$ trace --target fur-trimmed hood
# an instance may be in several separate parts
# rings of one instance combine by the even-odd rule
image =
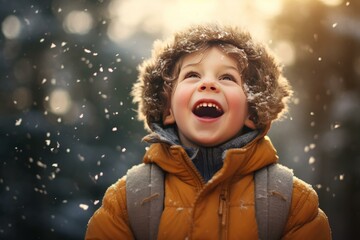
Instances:
[[[263,128],[279,117],[283,113],[287,106],[287,100],[291,93],[291,89],[287,81],[282,75],[280,66],[267,48],[261,44],[253,40],[248,32],[235,27],[212,24],[206,24],[192,26],[182,31],[177,32],[170,39],[163,41],[159,40],[155,42],[151,57],[143,62],[138,68],[139,74],[137,81],[134,85],[132,90],[133,102],[138,104],[138,119],[144,121],[146,128],[151,130],[153,122],[162,124],[163,113],[170,105],[169,101],[172,88],[172,81],[176,81],[176,77],[174,71],[176,64],[183,56],[198,51],[199,47],[208,44],[213,45],[230,44],[242,50],[245,54],[245,67],[242,73],[243,79],[243,85],[249,106],[249,111],[253,120],[258,128]]]

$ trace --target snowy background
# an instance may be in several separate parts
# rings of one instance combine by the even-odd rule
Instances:
[[[281,162],[293,169],[296,175],[314,186],[320,197],[320,206],[328,215],[335,239],[353,239],[360,236],[360,0],[255,0],[249,1],[211,0],[164,0],[158,1],[119,0],[0,0],[0,217],[0,239],[83,239],[88,219],[99,206],[106,188],[124,174],[129,167],[140,162],[146,146],[140,141],[145,132],[142,123],[138,123],[129,92],[137,76],[136,65],[149,56],[154,39],[166,37],[174,31],[193,22],[210,21],[234,24],[248,29],[258,40],[263,41],[278,55],[284,64],[284,73],[294,87],[295,94],[290,111],[285,120],[274,123],[269,135],[278,151]]]

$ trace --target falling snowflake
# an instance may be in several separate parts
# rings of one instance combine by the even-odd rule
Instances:
[[[78,157],[80,161],[84,161],[85,159],[85,157],[79,154],[78,153]]]
[[[79,207],[84,210],[86,211],[89,207],[88,205],[84,204],[79,204]]]
[[[312,155],[309,159],[309,161],[308,161],[310,165],[314,164],[316,160],[315,159]]]
[[[19,119],[15,121],[15,126],[20,126],[22,122],[22,118],[19,118]]]

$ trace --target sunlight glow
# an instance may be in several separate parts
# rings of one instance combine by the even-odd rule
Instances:
[[[255,0],[254,3],[254,7],[256,7],[252,10],[257,11],[261,11],[264,15],[264,17],[272,17],[277,15],[281,13],[283,5],[282,0],[270,0],[272,1],[266,0]]]
[[[338,6],[342,4],[343,2],[343,0],[318,0],[321,2],[325,4],[325,5],[332,6]]]
[[[108,37],[115,42],[119,42],[124,41],[131,37],[136,31],[152,33],[165,37],[169,35],[173,32],[190,24],[206,22],[215,22],[235,25],[246,28],[257,38],[265,40],[269,37],[267,26],[268,19],[281,13],[283,6],[283,0],[267,0],[245,1],[219,0],[210,0],[206,1],[202,0],[175,0],[171,1],[163,0],[156,1],[136,0],[130,1],[116,0],[112,0],[108,9],[111,21],[108,28]]]

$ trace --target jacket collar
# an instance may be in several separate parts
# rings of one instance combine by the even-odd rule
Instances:
[[[213,176],[213,180],[216,179],[216,182],[238,175],[247,175],[269,164],[276,162],[278,158],[275,150],[269,138],[265,135],[269,128],[267,128],[254,139],[251,142],[240,148],[232,148],[225,151],[224,158],[223,167]],[[157,164],[167,172],[175,175],[185,182],[192,184],[205,183],[204,181],[192,162],[185,149],[179,144],[178,140],[171,141],[167,137],[165,141],[148,141],[153,142],[144,157],[144,163],[153,162]],[[161,135],[157,134],[157,139],[161,139]]]
[[[214,147],[208,147],[190,148],[182,146],[188,154],[191,159],[194,159],[200,149],[213,149],[217,152],[219,152],[220,158],[224,159],[227,150],[235,148],[241,148],[254,139],[260,134],[261,136],[261,130],[249,130],[249,131],[230,140],[218,146]],[[144,140],[149,143],[160,143],[158,142],[166,143],[170,145],[181,145],[175,126],[165,127],[164,128],[158,124],[152,124],[152,129],[153,127],[154,132],[146,136]]]

